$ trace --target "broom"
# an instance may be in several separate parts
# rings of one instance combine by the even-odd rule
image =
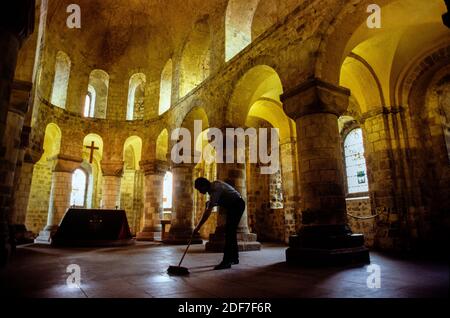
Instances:
[[[167,269],[168,274],[173,275],[189,275],[189,270],[185,267],[181,267],[181,264],[191,244],[194,234],[193,232],[189,241],[185,251],[178,265],[179,266],[169,266],[168,271]]]

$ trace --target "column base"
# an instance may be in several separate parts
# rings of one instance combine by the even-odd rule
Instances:
[[[1,268],[7,265],[11,259],[12,249],[11,245],[8,243],[0,241],[0,268]]]
[[[36,244],[51,245],[52,243],[52,239],[56,232],[58,228],[58,226],[48,226],[43,229],[45,230],[40,231],[39,236],[34,239],[34,243]]]
[[[347,224],[339,224],[335,225],[306,225],[300,230],[298,234],[290,237],[289,242],[289,247],[286,251],[286,263],[305,265],[321,266],[334,265],[361,264],[370,264],[370,258],[369,251],[364,245],[364,236],[361,234],[353,234]]]
[[[142,232],[138,233],[137,232],[136,239],[138,241],[154,241],[161,242],[162,240],[162,233],[161,231],[149,230],[144,229]]]
[[[171,228],[169,232],[163,240],[163,243],[173,245],[184,245],[188,244],[191,238],[193,230],[189,229],[181,229]],[[192,240],[191,244],[203,244],[203,240],[201,238],[199,234],[197,234]]]
[[[13,237],[15,245],[19,245],[33,243],[34,241],[34,236],[32,232],[27,230],[25,225],[23,224],[10,224],[9,227],[9,235]]]
[[[237,236],[238,244],[238,248],[240,252],[245,251],[257,251],[261,250],[261,243],[257,241],[257,235],[253,233],[238,233]],[[205,251],[210,252],[223,252],[225,244],[225,233],[214,233],[210,235],[209,240],[206,244]]]

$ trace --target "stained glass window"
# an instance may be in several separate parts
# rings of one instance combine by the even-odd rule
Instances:
[[[368,192],[368,181],[367,174],[366,163],[364,155],[364,147],[363,143],[362,130],[358,128],[351,131],[346,137],[344,141],[345,167],[346,167],[347,181],[348,193],[351,194],[355,193]]]
[[[85,205],[86,190],[87,182],[87,177],[85,172],[81,169],[76,169],[72,176],[72,189],[70,203],[73,206],[80,207],[84,207]]]
[[[171,172],[167,172],[165,175],[163,185],[163,207],[165,211],[171,211],[172,207],[172,187],[173,177]]]
[[[89,94],[87,94],[85,100],[84,113],[84,117],[90,117],[91,107],[91,98]]]

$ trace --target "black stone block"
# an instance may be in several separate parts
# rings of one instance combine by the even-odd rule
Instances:
[[[288,263],[293,263],[309,265],[338,265],[359,263],[364,264],[370,263],[370,258],[368,250],[364,245],[364,236],[361,234],[353,234],[351,230],[347,224],[334,224],[330,225],[304,225],[297,235],[291,236],[289,240],[289,247],[286,253],[286,259]]]

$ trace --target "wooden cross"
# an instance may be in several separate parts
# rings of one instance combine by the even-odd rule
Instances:
[[[93,164],[92,163],[93,161],[93,157],[94,151],[99,149],[99,147],[95,147],[95,143],[93,140],[91,143],[91,146],[84,146],[89,149],[90,149],[90,156],[89,163]]]

